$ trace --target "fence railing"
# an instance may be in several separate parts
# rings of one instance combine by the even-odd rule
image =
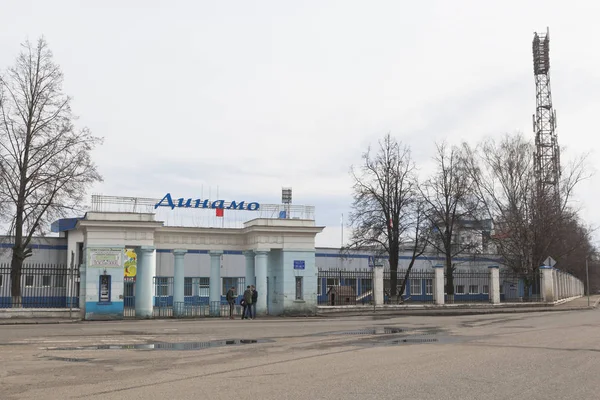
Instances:
[[[396,299],[394,300],[391,292],[393,271],[389,270],[384,270],[384,301],[386,304],[411,303],[434,303],[433,293],[434,289],[433,285],[434,279],[434,272],[426,270],[417,270],[411,269],[407,277],[407,269],[397,271]],[[405,288],[402,291],[403,283]],[[406,285],[404,283],[406,278]]]
[[[473,303],[482,302],[489,302],[490,275],[488,271],[483,272],[477,271],[463,271],[457,270],[453,272],[452,277],[454,291],[453,300],[450,296],[448,289],[449,276],[446,273],[445,277],[445,292],[446,302],[452,302],[456,303],[465,302]]]
[[[537,270],[533,273],[528,275],[522,274],[509,270],[504,270],[499,273],[500,295],[500,300],[502,303],[527,302],[542,302],[543,298],[541,292],[541,275],[540,270]]]
[[[57,264],[31,263],[24,264],[21,270],[20,285],[20,296],[12,296],[11,264],[3,262],[0,266],[0,308],[79,308],[79,267],[69,268],[65,265]]]
[[[373,299],[373,270],[352,270],[330,269],[319,269],[317,283],[317,297],[319,305],[345,305],[370,304]]]

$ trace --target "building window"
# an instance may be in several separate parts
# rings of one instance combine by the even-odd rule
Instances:
[[[426,279],[426,295],[432,295],[433,293],[433,279]]]
[[[0,287],[4,286],[3,285],[3,275],[0,275]]]
[[[193,293],[192,286],[192,278],[190,277],[185,277],[184,280],[184,296],[192,296],[192,291]]]
[[[479,290],[478,285],[469,285],[469,294],[479,294]]]
[[[295,299],[298,300],[303,300],[303,277],[301,277],[297,276],[296,278],[295,276],[295,284],[296,282],[295,291],[296,292]]]
[[[500,287],[500,294],[504,294],[504,284],[501,284]]]
[[[51,276],[47,275],[43,275],[42,278],[42,287],[50,287],[51,285]]]
[[[199,297],[209,297],[209,292],[210,278],[206,277],[203,277],[199,279]]]
[[[238,289],[239,291],[238,284],[238,278],[233,278],[229,277],[227,278],[222,278],[223,285],[222,288],[222,295],[225,295],[227,292],[231,287],[235,287],[237,291]],[[238,293],[238,294],[242,294],[243,292],[242,293]]]
[[[364,294],[372,290],[372,279],[361,279],[361,294]]]
[[[487,285],[483,285],[482,293],[485,294],[489,294],[489,286]]]
[[[32,275],[26,275],[25,280],[25,286],[28,287],[33,287],[34,285],[34,276]]]
[[[411,279],[410,282],[410,289],[411,291],[410,295],[421,295],[422,293],[421,279]]]
[[[465,294],[465,290],[464,285],[457,285],[455,289],[455,294]]]
[[[327,293],[331,287],[334,286],[339,286],[339,279],[337,278],[328,278],[326,279],[326,283]]]
[[[157,283],[156,292],[156,296],[168,296],[169,293],[168,288],[168,277],[157,277],[156,285]]]

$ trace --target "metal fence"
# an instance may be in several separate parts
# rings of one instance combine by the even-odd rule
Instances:
[[[57,264],[29,263],[22,266],[20,281],[20,296],[13,298],[11,288],[11,264],[5,263],[0,265],[0,308],[79,308],[79,267],[69,268],[65,265]]]
[[[500,281],[500,296],[501,302],[542,302],[543,300],[541,293],[541,274],[539,270],[528,276],[509,270],[502,270],[499,275]]]
[[[245,289],[245,277],[225,277],[221,278],[220,301],[216,302],[210,302],[210,277],[184,277],[184,302],[174,304],[174,276],[158,276],[153,278],[154,291],[153,302],[153,318],[163,318],[193,316],[229,316],[229,306],[225,299],[226,292],[232,287],[236,287],[237,297],[236,302],[238,305]],[[135,317],[135,289],[136,285],[135,278],[126,277],[124,284],[124,317]],[[178,312],[173,312],[174,306]]]
[[[454,289],[454,293],[453,298],[447,293],[448,275],[445,273],[445,286],[446,302],[451,303],[470,302],[468,303],[486,302],[490,301],[489,295],[490,279],[490,275],[489,271],[482,272],[480,271],[465,271],[457,270],[452,273],[452,278]]]
[[[434,301],[433,296],[434,286],[433,288],[434,276],[434,272],[426,270],[415,270],[411,269],[407,278],[407,269],[397,271],[397,286],[395,303],[433,303]],[[392,270],[384,270],[384,303],[390,304],[395,302],[391,295],[391,286]],[[405,279],[406,283],[403,290],[402,289]]]
[[[317,291],[318,305],[330,305],[335,306],[344,305],[371,304],[373,297],[373,270],[369,269],[365,270],[320,269],[318,270]]]

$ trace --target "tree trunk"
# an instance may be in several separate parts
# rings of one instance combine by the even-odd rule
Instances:
[[[23,251],[19,248],[14,248],[13,251],[11,263],[11,286],[12,308],[22,308],[21,284],[22,268],[24,260]]]
[[[454,289],[453,270],[452,259],[450,255],[446,253],[446,262],[445,260],[446,268],[446,283],[445,287],[446,293],[448,297],[448,303],[454,303]]]

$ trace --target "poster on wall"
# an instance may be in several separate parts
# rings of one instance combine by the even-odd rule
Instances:
[[[110,268],[122,268],[123,250],[118,248],[88,248],[88,268],[101,268],[105,269]]]
[[[134,249],[125,249],[124,275],[126,277],[136,277],[137,261],[137,255]]]

